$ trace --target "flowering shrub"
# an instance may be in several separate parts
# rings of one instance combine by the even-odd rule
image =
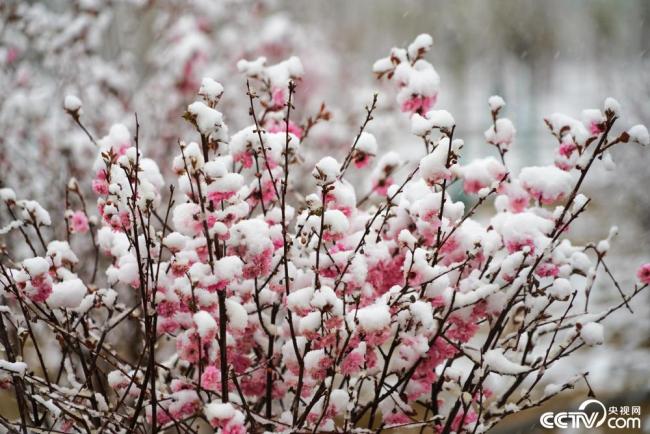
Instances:
[[[251,125],[231,135],[218,108],[225,88],[208,77],[201,82],[198,99],[187,107],[184,117],[196,130],[196,141],[181,142],[171,165],[178,178],[169,188],[158,167],[140,148],[140,126],[136,116],[135,132],[118,123],[97,144],[91,186],[97,197],[98,217],[90,213],[78,181],[70,179],[65,196],[66,239],[47,242],[42,228],[52,225],[49,214],[35,201],[19,200],[11,189],[0,189],[0,199],[12,217],[0,233],[19,232],[32,255],[22,260],[4,246],[0,263],[3,305],[0,312],[1,386],[12,391],[18,411],[17,419],[0,418],[8,431],[26,433],[33,427],[64,432],[198,432],[211,427],[221,433],[270,432],[362,432],[429,427],[440,433],[486,431],[508,415],[541,404],[587,378],[587,373],[551,382],[545,375],[550,368],[582,347],[604,343],[603,321],[650,285],[650,264],[641,265],[634,288],[623,290],[605,263],[615,228],[601,241],[577,247],[566,236],[590,200],[579,191],[588,173],[616,145],[632,142],[648,145],[648,131],[642,126],[615,133],[620,111],[617,101],[607,99],[603,110],[585,110],[583,122],[558,113],[544,119],[557,143],[556,163],[510,171],[507,154],[517,135],[512,122],[501,115],[506,102],[496,95],[488,100],[492,121],[484,137],[499,155],[460,164],[463,141],[455,137],[456,122],[449,112],[434,109],[440,80],[432,65],[424,59],[433,39],[423,34],[405,49],[394,49],[374,66],[375,73],[397,86],[397,106],[410,117],[412,133],[424,143],[420,161],[403,162],[394,152],[378,157],[377,139],[365,129],[372,120],[378,96],[366,108],[366,117],[346,155],[322,158],[311,170],[311,181],[292,175],[302,166],[302,144],[314,123],[329,120],[327,111],[302,123],[293,116],[304,67],[297,57],[269,66],[264,58],[237,63],[246,80]],[[589,294],[601,269],[612,281],[622,300],[606,311],[593,311]],[[360,195],[345,176],[372,164],[370,191]],[[69,96],[63,107],[83,129],[82,101]],[[70,244],[76,238],[90,240],[96,256],[78,258]],[[138,348],[124,348],[114,336],[124,330],[135,338]],[[454,184],[460,184],[472,200],[468,205],[453,198]],[[297,187],[313,191],[305,197],[297,194]]]
[[[240,58],[263,56],[273,63],[295,53],[311,66],[314,59],[327,64],[328,68],[312,66],[298,96],[300,105],[311,102],[318,106],[324,92],[321,83],[333,82],[341,70],[338,60],[320,33],[297,22],[276,7],[273,0],[225,0],[217,2],[189,2],[182,0],[167,0],[160,2],[129,0],[119,2],[74,0],[62,2],[3,2],[2,15],[3,30],[0,34],[0,88],[6,90],[0,100],[0,187],[11,185],[21,196],[41,198],[42,205],[52,209],[63,200],[61,184],[52,190],[52,182],[69,177],[85,178],[95,156],[94,145],[77,125],[68,121],[59,104],[51,104],[73,93],[89,108],[84,114],[84,127],[90,131],[106,131],[113,123],[129,123],[136,111],[143,125],[157,127],[142,129],[143,151],[158,161],[177,149],[177,138],[192,130],[178,114],[195,97],[203,76],[209,75],[231,90],[240,85],[236,64]],[[229,122],[241,124],[247,120],[246,110],[234,110],[237,100],[235,92],[228,92],[219,105],[229,113]],[[166,177],[168,165],[160,165]],[[89,191],[85,182],[81,184],[84,193]],[[56,222],[62,221],[57,212]]]

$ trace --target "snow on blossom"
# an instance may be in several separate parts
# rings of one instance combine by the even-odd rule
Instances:
[[[582,111],[582,120],[585,125],[591,134],[594,135],[600,134],[604,129],[605,119],[606,121],[604,114],[600,110],[596,109],[587,109]]]
[[[190,236],[194,236],[201,232],[202,226],[201,210],[199,205],[191,202],[178,205],[174,210],[172,219],[174,227],[177,231],[184,235]]]
[[[449,161],[450,143],[448,138],[443,138],[437,145],[434,150],[420,161],[420,168],[422,176],[427,182],[429,185],[433,185],[443,180],[451,178],[451,172],[448,167]]]
[[[497,95],[493,95],[488,98],[488,103],[490,110],[494,113],[498,113],[506,104],[504,100],[501,96]]]
[[[357,141],[353,157],[356,168],[362,168],[368,165],[371,158],[377,154],[377,142],[375,137],[371,134],[366,132],[362,132]]]
[[[189,105],[187,109],[190,115],[196,123],[198,130],[203,134],[207,136],[215,132],[223,124],[222,114],[218,111],[208,106],[204,103],[200,101],[196,101]]]
[[[604,342],[604,328],[601,324],[594,322],[590,322],[582,325],[579,329],[580,336],[585,343],[590,346],[599,345]]]
[[[461,166],[455,169],[464,180],[464,190],[468,193],[478,193],[482,188],[490,187],[504,179],[507,172],[505,166],[493,157],[487,157],[483,159],[476,159],[466,165]]]
[[[226,311],[228,318],[228,325],[236,330],[243,330],[246,328],[248,321],[248,313],[242,305],[234,300],[228,299],[230,300],[226,300]]]
[[[323,158],[316,164],[314,169],[312,172],[312,176],[320,183],[325,184],[329,184],[335,181],[340,171],[340,166],[338,162],[333,158],[328,156]]]
[[[570,283],[567,279],[563,278],[555,279],[553,283],[549,289],[549,294],[554,298],[561,300],[566,300],[570,296],[572,288]]]
[[[379,153],[379,143],[390,139],[375,121],[374,102],[361,129],[338,126],[311,129],[328,115],[310,115],[316,71],[291,53],[284,37],[297,31],[280,16],[275,29],[259,28],[273,42],[259,50],[237,39],[237,31],[219,33],[236,52],[218,68],[206,68],[210,53],[205,46],[217,37],[213,15],[177,22],[163,40],[174,56],[172,105],[155,124],[131,131],[124,125],[92,121],[86,130],[79,99],[65,97],[64,108],[83,141],[96,144],[91,179],[69,181],[64,214],[52,212],[4,187],[0,197],[11,218],[0,232],[12,238],[2,248],[2,318],[11,337],[7,351],[27,339],[47,356],[42,361],[15,351],[16,362],[0,360],[0,388],[18,392],[21,385],[44,384],[41,375],[48,374],[53,387],[29,387],[34,399],[44,410],[71,407],[91,429],[117,433],[125,427],[109,410],[133,414],[134,431],[159,431],[196,421],[221,433],[354,430],[369,421],[368,429],[423,422],[420,409],[435,410],[434,431],[480,431],[510,412],[535,406],[542,390],[558,393],[573,381],[552,369],[565,354],[567,342],[590,346],[604,343],[602,322],[650,284],[650,263],[640,266],[633,290],[620,288],[623,302],[598,312],[587,299],[611,254],[615,230],[595,241],[575,245],[564,226],[567,212],[579,216],[591,199],[578,191],[578,173],[600,158],[612,169],[611,154],[598,149],[597,134],[607,146],[628,142],[648,143],[646,127],[619,128],[620,104],[608,98],[602,110],[585,110],[580,121],[557,112],[545,119],[555,145],[551,162],[522,168],[516,177],[506,153],[517,134],[512,121],[498,117],[506,102],[499,95],[488,98],[492,124],[484,134],[487,142],[498,147],[499,157],[463,159],[462,121],[445,110],[434,109],[440,90],[440,76],[426,58],[434,38],[422,33],[404,48],[394,48],[372,68],[397,98],[381,106],[381,116],[397,118],[389,128],[425,145],[425,150]],[[234,59],[259,54],[256,60],[238,60],[237,67],[249,93],[236,100],[227,80]],[[78,363],[87,362],[115,394],[92,389]],[[245,113],[233,123],[242,128],[231,134],[221,108]],[[179,116],[188,102],[184,118],[195,129],[179,130],[169,119]],[[99,219],[86,211],[92,189]],[[121,348],[136,349],[143,359],[138,363]],[[78,37],[93,30],[93,11]],[[171,156],[159,166],[149,154]],[[540,383],[524,380],[530,372],[538,372]],[[344,149],[327,147],[334,141],[346,145]],[[351,163],[369,172],[348,170]],[[179,148],[168,154],[167,141]],[[477,374],[468,381],[472,362]],[[53,427],[74,423],[65,418]],[[111,365],[108,373],[95,363]]]
[[[47,300],[48,305],[54,308],[77,308],[80,304],[87,292],[87,288],[81,280],[77,278],[54,284],[52,287],[52,293]]]
[[[193,315],[193,320],[199,335],[203,339],[209,339],[213,338],[216,334],[217,328],[217,324],[215,320],[209,312],[203,311],[199,311]]]
[[[76,211],[70,216],[70,220],[71,230],[76,233],[80,233],[83,234],[88,232],[89,228],[89,224],[88,219],[86,215],[83,211]]]
[[[503,150],[508,150],[513,143],[516,132],[513,122],[506,118],[500,118],[494,122],[496,123],[486,130],[484,134],[486,141],[491,144],[498,146]]]
[[[528,368],[510,360],[504,354],[503,349],[494,349],[486,352],[484,357],[485,363],[490,369],[498,373],[509,374],[519,374],[527,371]]]
[[[644,146],[650,145],[650,135],[647,128],[643,125],[636,125],[631,127],[627,132],[633,142],[636,142]]]
[[[646,285],[650,285],[650,263],[646,263],[648,264],[644,264],[638,269],[637,273],[637,277],[641,283],[642,283]]]
[[[224,92],[224,88],[222,84],[209,77],[206,77],[202,79],[201,85],[198,92],[198,95],[201,96],[209,103],[215,104]]]
[[[77,114],[81,114],[82,103],[80,99],[77,97],[73,95],[67,95],[64,100],[64,109],[69,112]]]
[[[356,313],[356,318],[358,321],[361,328],[366,331],[375,331],[382,330],[390,324],[391,318],[388,306],[379,302],[369,306],[359,309]]]
[[[544,204],[548,205],[563,199],[570,193],[573,185],[573,178],[571,174],[560,169],[554,166],[549,166],[539,167],[536,166],[532,167],[526,167],[521,170],[518,178],[522,185],[529,193],[534,198]]]

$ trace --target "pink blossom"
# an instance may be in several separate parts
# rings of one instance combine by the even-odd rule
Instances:
[[[344,360],[341,368],[341,372],[345,375],[349,375],[353,374],[357,372],[362,368],[364,361],[364,355],[357,351],[352,351],[346,356]]]
[[[233,160],[236,162],[241,163],[244,168],[248,168],[252,167],[253,163],[253,156],[251,152],[247,151],[244,152],[236,154],[233,155]]]
[[[265,128],[268,132],[273,133],[286,132],[287,128],[286,122],[281,120],[270,120],[266,123]],[[298,125],[293,122],[294,121],[289,121],[289,133],[294,134],[299,140],[302,136],[303,132],[302,128]]]
[[[218,203],[218,202],[230,199],[235,193],[234,191],[226,192],[220,192],[214,191],[216,192],[211,192],[207,194],[208,199],[214,203]],[[209,226],[213,226],[210,223]]]
[[[95,179],[92,182],[92,188],[94,193],[98,195],[108,195],[108,189],[109,185],[106,179],[106,172],[101,169],[97,171]]]
[[[603,132],[605,128],[605,124],[603,123],[592,121],[589,125],[589,130],[592,135],[597,135]]]
[[[7,49],[6,56],[6,64],[10,64],[17,60],[19,53],[19,51],[14,47],[10,47]]]
[[[510,211],[514,213],[518,213],[523,212],[528,205],[530,200],[527,194],[524,196],[510,196],[508,204],[509,204]]]
[[[272,89],[272,97],[273,107],[277,109],[283,107],[286,103],[285,89],[283,88],[276,87]]]
[[[389,188],[393,183],[392,177],[391,179],[390,177],[385,179],[381,179],[375,182],[372,189],[374,193],[375,193],[381,196],[386,196]]]
[[[427,112],[436,104],[437,100],[437,93],[432,96],[428,96],[414,95],[410,98],[403,102],[401,107],[401,111],[405,112],[423,114]]]
[[[535,242],[531,239],[524,239],[522,240],[511,240],[506,242],[506,247],[509,253],[513,253],[519,251],[529,246],[531,254],[535,252]]]
[[[638,269],[637,274],[637,278],[638,278],[640,282],[646,285],[650,285],[650,263],[645,263],[647,264],[644,264]]]
[[[28,295],[32,301],[37,302],[43,302],[47,300],[52,292],[52,281],[50,276],[46,274],[42,274],[34,277],[31,280],[31,284],[34,289],[28,292]]]
[[[551,263],[545,263],[541,264],[536,268],[535,273],[540,277],[557,277],[559,272],[559,268],[555,265]]]
[[[408,424],[411,420],[405,413],[398,411],[394,411],[384,416],[384,421],[387,427],[403,425]]]
[[[77,211],[72,214],[70,218],[71,230],[75,233],[79,233],[83,234],[89,232],[89,224],[88,219],[86,215],[83,211]]]
[[[464,191],[469,194],[470,193],[476,193],[483,188],[487,187],[486,186],[478,180],[466,179],[464,182]]]
[[[204,389],[213,391],[215,392],[220,391],[221,385],[221,380],[220,378],[221,374],[220,370],[213,366],[208,366],[203,372],[201,379],[201,385]]]
[[[266,275],[270,271],[272,254],[273,254],[273,249],[266,249],[261,253],[252,257],[250,262],[245,265],[243,269],[243,274],[245,278],[251,278],[260,277]]]
[[[356,150],[353,156],[353,160],[356,168],[360,169],[365,167],[369,165],[372,159],[373,155],[360,151]]]

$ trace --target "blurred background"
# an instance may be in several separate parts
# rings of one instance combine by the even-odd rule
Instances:
[[[623,128],[650,121],[650,3],[646,0],[607,1],[513,0],[481,1],[381,0],[288,2],[284,1],[135,0],[0,1],[0,185],[14,188],[20,196],[36,199],[56,215],[68,177],[75,176],[88,185],[95,148],[62,110],[64,95],[77,94],[85,104],[82,119],[96,138],[105,135],[113,122],[123,122],[133,130],[135,111],[141,121],[144,149],[158,161],[163,171],[169,170],[168,156],[190,131],[181,118],[185,106],[193,100],[203,75],[222,81],[226,88],[222,109],[232,132],[249,124],[243,79],[236,72],[236,60],[264,55],[273,63],[296,53],[302,59],[307,73],[299,89],[298,112],[304,117],[315,112],[323,100],[334,115],[331,123],[319,126],[305,146],[309,148],[308,162],[326,154],[343,155],[374,92],[378,90],[380,109],[369,130],[377,135],[382,150],[395,150],[412,160],[421,156],[421,144],[410,138],[407,117],[393,113],[394,94],[371,74],[373,61],[388,54],[392,46],[404,47],[420,33],[430,33],[436,42],[428,57],[442,78],[438,107],[452,112],[457,122],[456,136],[465,139],[464,160],[492,153],[482,138],[491,121],[486,98],[497,93],[506,99],[505,115],[517,125],[517,139],[509,158],[513,166],[551,164],[554,139],[547,131],[542,118],[557,111],[579,118],[583,108],[601,108],[605,97],[614,96],[623,106]],[[620,226],[609,264],[624,289],[630,290],[638,263],[650,261],[650,150],[628,145],[614,150],[615,172],[600,167],[587,178],[586,194],[594,199],[587,214],[571,230],[576,243],[605,238],[613,224]],[[608,405],[641,405],[645,431],[650,432],[650,298],[643,293],[632,305],[636,317],[623,310],[606,322],[608,345],[582,352],[558,370],[587,370],[595,395]],[[495,432],[540,432],[538,417],[546,408],[516,414]],[[550,402],[547,408],[571,410],[584,399],[585,390],[578,390]],[[618,301],[611,282],[602,278],[593,298],[604,306]]]

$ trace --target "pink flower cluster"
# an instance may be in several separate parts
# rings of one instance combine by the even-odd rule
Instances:
[[[511,121],[498,116],[504,100],[491,97],[492,125],[485,133],[486,142],[498,149],[499,156],[460,163],[463,141],[454,136],[455,122],[448,112],[430,110],[437,99],[439,77],[424,57],[434,41],[423,34],[405,49],[393,49],[390,56],[375,63],[374,71],[398,84],[397,108],[409,113],[413,134],[424,142],[425,154],[406,163],[394,152],[377,158],[378,138],[366,131],[376,105],[376,98],[347,155],[325,157],[305,169],[303,129],[291,120],[303,68],[297,57],[267,67],[265,57],[237,64],[248,81],[251,125],[230,134],[217,107],[224,88],[209,78],[201,82],[200,99],[189,105],[185,117],[196,130],[196,141],[181,142],[171,165],[177,177],[169,192],[157,164],[147,157],[125,125],[115,125],[99,140],[92,184],[101,223],[96,231],[83,210],[68,214],[72,234],[90,233],[108,264],[102,277],[105,289],[84,285],[73,267],[78,261],[67,242],[50,242],[45,255],[27,259],[2,274],[1,283],[16,301],[24,294],[37,309],[52,308],[53,333],[92,329],[84,341],[110,370],[105,379],[112,390],[106,397],[118,417],[101,421],[115,433],[130,423],[177,430],[198,418],[221,433],[271,432],[343,432],[431,426],[438,432],[484,432],[509,414],[536,406],[563,388],[551,387],[545,370],[580,347],[603,342],[601,322],[609,315],[574,308],[574,298],[590,292],[607,251],[574,244],[566,237],[570,225],[590,201],[578,192],[586,171],[613,142],[606,136],[616,120],[611,109],[600,115],[591,110],[583,123],[559,115],[546,120],[567,162],[576,151],[591,158],[589,165],[554,164],[526,167],[514,174],[505,160],[516,133]],[[133,365],[104,348],[97,331],[112,329],[114,318],[132,320],[143,337],[141,362]],[[38,230],[47,219],[34,203],[23,202],[26,223]],[[624,297],[624,304],[650,283],[650,263],[638,270],[639,285]],[[65,366],[69,381],[79,388],[92,387],[92,378],[78,383],[73,368]],[[462,202],[450,188],[461,182],[470,202]],[[101,412],[94,409],[83,423],[93,423]],[[0,190],[4,202],[18,204],[8,192]],[[188,86],[195,58],[185,65]],[[368,183],[351,182],[354,170]],[[87,396],[77,392],[75,410]],[[578,380],[565,377],[566,389]]]

